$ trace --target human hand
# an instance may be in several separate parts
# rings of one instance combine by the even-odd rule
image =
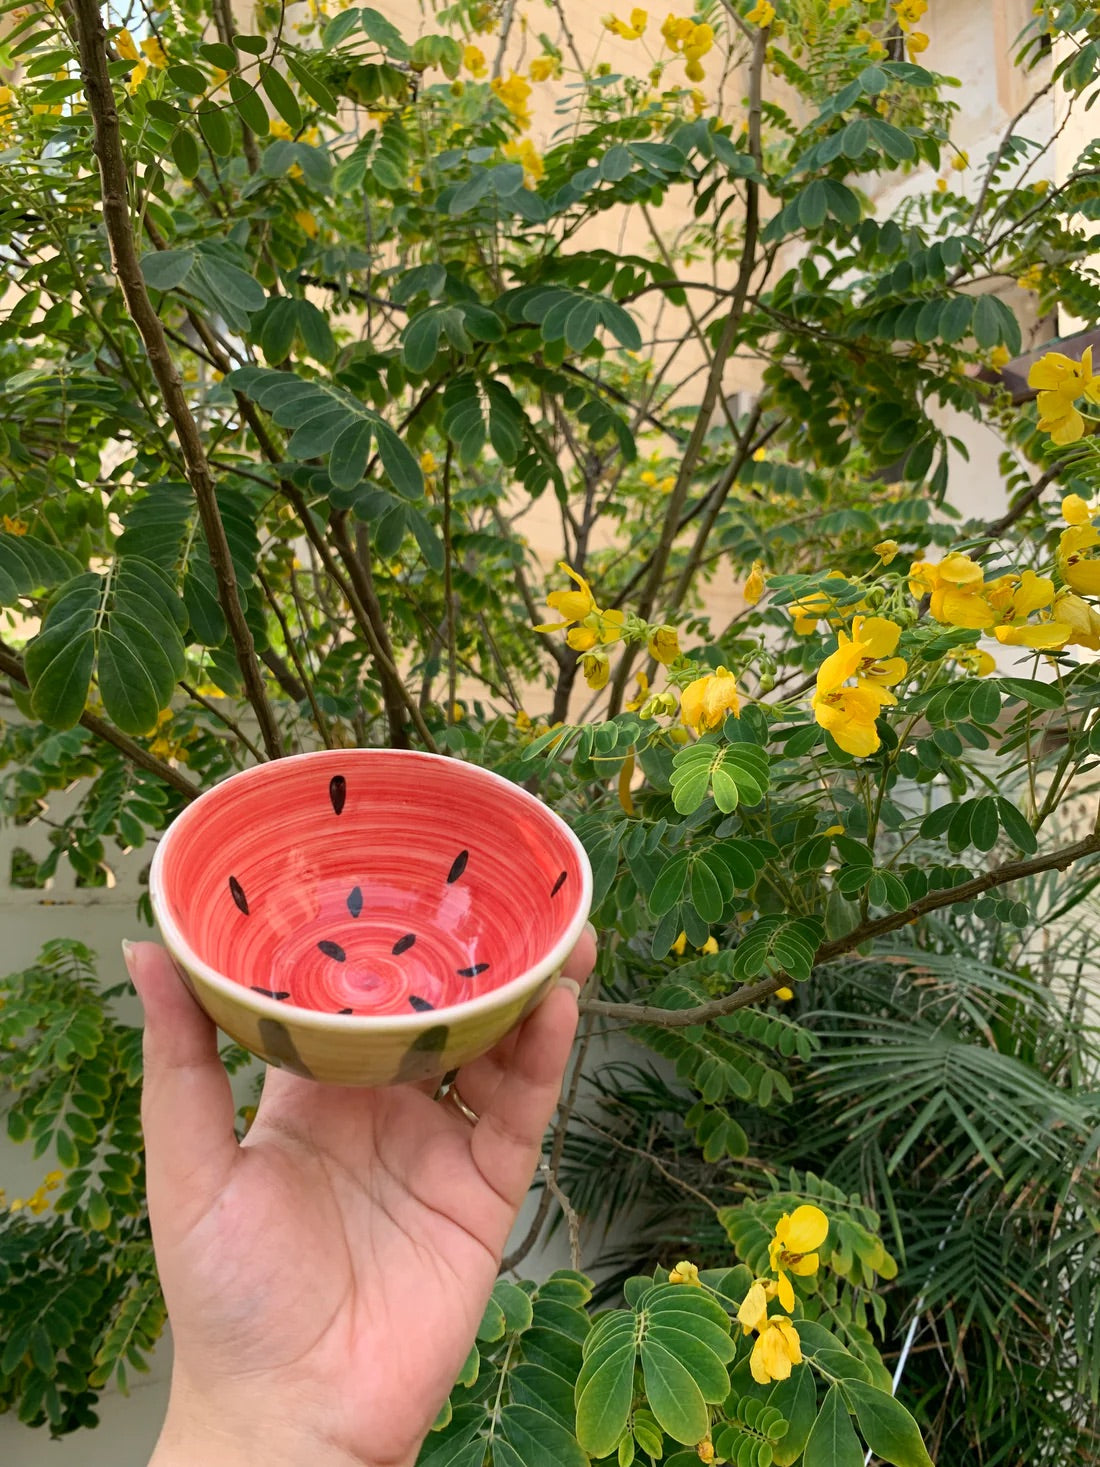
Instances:
[[[457,1083],[463,1100],[480,1118],[476,1125],[414,1085],[364,1091],[324,1085],[270,1069],[254,1123],[241,1144],[234,1134],[234,1100],[217,1051],[216,1028],[190,997],[163,948],[142,942],[127,946],[127,965],[145,1010],[145,1075],[143,1105],[149,1209],[156,1257],[172,1328],[175,1352],[169,1413],[150,1467],[244,1467],[410,1467],[473,1342],[509,1233],[538,1162],[542,1138],[557,1102],[578,1019],[575,987],[563,984],[491,1052],[462,1069]],[[588,930],[565,966],[566,976],[583,983],[595,961],[595,943]]]

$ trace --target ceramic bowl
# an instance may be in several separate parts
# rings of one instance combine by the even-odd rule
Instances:
[[[438,1077],[486,1051],[535,1007],[555,980],[581,934],[591,903],[591,870],[582,845],[559,817],[517,785],[465,762],[417,752],[339,749],[291,757],[253,767],[206,791],[173,822],[158,845],[149,877],[152,905],[165,942],[198,1002],[224,1032],[269,1063],[330,1084],[377,1086]]]

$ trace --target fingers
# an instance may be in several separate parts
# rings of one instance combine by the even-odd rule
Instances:
[[[512,1055],[470,1138],[471,1154],[483,1178],[514,1214],[524,1199],[541,1152],[542,1138],[559,1100],[563,1075],[576,1031],[578,1013],[575,995],[564,985],[557,987],[519,1029]],[[468,1104],[472,1104],[460,1076],[460,1091]]]
[[[462,1100],[479,1115],[488,1110],[500,1081],[511,1066],[515,1049],[524,1026],[520,1025],[509,1033],[490,1051],[464,1067],[457,1078],[456,1085]],[[572,983],[582,987],[594,967],[596,956],[596,942],[595,931],[591,924],[587,924],[575,948],[563,965],[563,976]]]
[[[583,987],[595,965],[597,952],[596,932],[591,923],[587,923],[574,949],[563,965],[563,975]]]
[[[124,959],[145,1012],[142,1112],[150,1212],[163,1228],[174,1218],[186,1228],[188,1218],[206,1207],[226,1181],[239,1152],[234,1131],[234,1103],[227,1074],[218,1056],[216,1027],[192,999],[167,952],[154,943],[123,944]]]

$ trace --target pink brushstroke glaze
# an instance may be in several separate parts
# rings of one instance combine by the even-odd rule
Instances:
[[[583,878],[576,848],[558,819],[527,792],[458,761],[387,751],[350,750],[304,756],[263,766],[213,788],[175,821],[158,860],[157,883],[176,929],[199,959],[240,986],[286,997],[287,1004],[332,1014],[399,1015],[448,1006],[492,992],[532,967],[563,938],[575,915]]]

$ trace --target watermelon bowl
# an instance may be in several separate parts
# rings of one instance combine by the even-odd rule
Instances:
[[[591,904],[592,874],[583,846],[565,823],[539,800],[503,777],[458,760],[412,751],[349,749],[296,755],[252,767],[210,788],[175,819],[159,842],[150,871],[151,904],[165,944],[196,1001],[228,1036],[268,1063],[325,1083],[370,1087],[422,1081],[451,1072],[491,1048],[536,1006],[554,983],[583,930]]]

